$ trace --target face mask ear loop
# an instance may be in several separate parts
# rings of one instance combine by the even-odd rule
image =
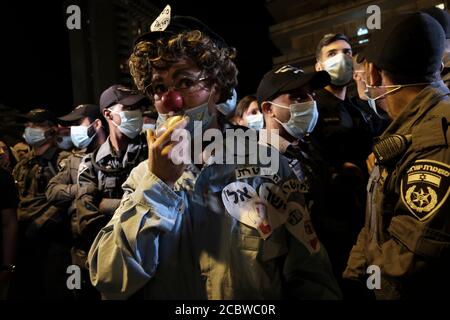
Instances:
[[[108,109],[111,113],[114,113],[119,115],[120,117],[120,114],[118,112]],[[116,124],[112,118],[111,121],[116,127],[118,127],[121,125]]]
[[[401,86],[400,85],[395,88],[391,90],[386,92],[375,98],[372,99],[375,101],[384,97],[387,96],[387,95],[399,90],[403,87]]]
[[[268,101],[267,102],[278,107],[284,108],[285,109],[289,109],[290,111],[291,108],[286,106],[280,105],[276,103]]]

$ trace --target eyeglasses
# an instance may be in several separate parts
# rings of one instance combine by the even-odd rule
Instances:
[[[183,95],[189,94],[197,91],[203,88],[201,84],[202,82],[207,80],[209,77],[201,77],[201,76],[197,78],[183,77],[175,80],[173,85],[167,88],[163,83],[159,82],[148,85],[145,89],[146,95],[154,95],[161,96],[167,92],[172,89],[179,92]]]

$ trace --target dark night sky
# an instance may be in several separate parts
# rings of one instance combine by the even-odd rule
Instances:
[[[1,40],[0,61],[2,84],[0,91],[0,103],[25,111],[38,106],[44,106],[53,110],[60,114],[62,110],[70,110],[72,106],[72,90],[68,35],[65,8],[61,1],[30,1],[25,3],[16,1],[3,1],[0,10],[0,36]],[[268,38],[268,27],[272,20],[264,6],[265,0],[239,1],[150,1],[162,9],[167,3],[171,4],[174,14],[195,16],[203,21],[219,34],[231,45],[237,48],[238,52],[237,64],[240,71],[238,92],[240,96],[254,92],[263,74],[271,68],[272,58],[275,51]]]

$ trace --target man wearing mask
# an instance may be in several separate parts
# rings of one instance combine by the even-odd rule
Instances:
[[[148,153],[145,135],[141,134],[143,123],[142,113],[150,104],[148,98],[120,85],[113,85],[102,93],[100,100],[100,112],[108,123],[109,135],[105,142],[82,159],[78,172],[78,182],[76,204],[77,226],[78,232],[77,243],[79,259],[83,261],[95,237],[101,228],[105,226],[120,203],[123,193],[122,185],[133,168],[148,157]],[[76,129],[75,135],[82,130]],[[100,125],[99,121],[96,125]]]
[[[323,196],[326,200],[330,210],[323,210],[320,215],[315,216],[318,235],[328,250],[336,276],[343,286],[341,275],[346,265],[346,257],[352,246],[364,221],[365,191],[368,175],[366,168],[366,160],[371,152],[372,136],[368,125],[361,111],[351,101],[347,93],[347,87],[353,78],[352,51],[349,39],[342,33],[324,35],[318,45],[316,51],[316,71],[325,70],[330,74],[331,81],[328,86],[315,92],[319,115],[318,122],[311,135],[312,143],[322,159],[327,163],[330,172],[328,190]],[[344,289],[344,296],[351,297],[352,293]]]
[[[355,170],[363,168],[367,156],[370,152],[371,138],[366,121],[358,108],[352,104],[347,94],[347,87],[353,79],[352,50],[349,40],[344,34],[326,34],[319,43],[316,50],[316,71],[325,70],[331,75],[331,83],[322,90],[318,90],[315,97],[318,106],[319,114],[318,122],[313,132],[312,136],[324,154],[325,158],[338,173],[350,166],[358,166]]]
[[[50,203],[67,211],[69,217],[71,221],[72,237],[72,247],[71,251],[72,263],[81,267],[84,266],[83,253],[77,244],[79,236],[77,218],[75,207],[75,201],[78,189],[77,179],[79,166],[83,157],[87,154],[93,152],[97,147],[105,142],[107,136],[103,125],[102,118],[99,107],[95,105],[86,104],[76,107],[71,113],[57,119],[62,123],[69,128],[69,136],[73,144],[76,148],[60,165],[60,169],[57,175],[51,179],[48,185],[46,193],[47,198]],[[90,282],[83,278],[81,290],[76,290],[77,297],[82,298],[89,295]]]
[[[67,244],[70,239],[70,231],[65,212],[49,203],[45,195],[46,188],[51,178],[57,174],[59,152],[56,141],[57,135],[57,119],[50,111],[43,109],[36,109],[31,111],[25,116],[27,120],[24,136],[25,141],[33,148],[28,157],[17,164],[13,172],[19,194],[20,202],[17,210],[19,225],[19,239],[20,247],[17,264],[17,284],[14,298],[40,298],[49,299],[70,296],[66,286],[66,269],[70,259],[67,250]]]
[[[450,113],[449,90],[439,76],[444,48],[445,35],[440,25],[427,14],[417,12],[399,15],[383,23],[382,30],[374,32],[359,61],[365,61],[366,79],[370,98],[374,98],[381,90],[386,98],[388,113],[393,121],[374,148],[377,164],[369,180],[366,222],[351,253],[344,277],[366,283],[366,271],[369,266],[375,266],[378,281],[367,281],[372,286],[378,299],[441,299],[448,296],[450,260],[449,250],[450,246],[450,179],[450,134],[449,125]]]
[[[365,81],[365,74],[364,65],[357,62],[358,54],[353,57],[353,66],[354,70],[353,75],[353,79],[355,82],[358,95],[351,98],[351,102],[356,106],[357,106],[362,113],[368,125],[372,136],[376,137],[380,136],[390,123],[389,117],[386,111],[387,108],[384,96],[376,100],[368,98],[367,94],[368,90]]]

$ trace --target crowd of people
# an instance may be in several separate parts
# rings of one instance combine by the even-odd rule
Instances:
[[[450,15],[444,10],[432,8],[421,12],[399,14],[383,23],[382,29],[373,33],[365,49],[356,55],[348,37],[342,33],[326,34],[317,45],[315,71],[306,73],[299,66],[283,65],[267,71],[253,94],[236,101],[238,72],[235,62],[236,50],[198,19],[182,16],[156,20],[151,31],[137,38],[128,62],[135,89],[116,84],[103,91],[97,104],[82,104],[61,118],[43,108],[32,110],[24,116],[24,139],[12,148],[0,141],[1,246],[0,299],[300,299],[378,299],[443,298],[450,281],[450,141],[450,91],[445,83],[450,46]],[[197,134],[210,128],[224,133],[232,129],[256,133],[258,145],[279,160],[275,170],[260,160],[251,164],[249,155],[238,154],[240,149],[226,149],[236,160],[226,164],[210,161],[216,156],[202,139],[201,148],[187,146],[192,159],[205,158],[202,164],[175,163],[172,156],[181,145],[203,137]],[[78,266],[80,286],[68,286],[68,266]],[[379,280],[368,286],[370,266],[379,268]],[[173,139],[174,132],[184,129],[191,139]],[[357,88],[355,97],[348,91],[353,84]]]

